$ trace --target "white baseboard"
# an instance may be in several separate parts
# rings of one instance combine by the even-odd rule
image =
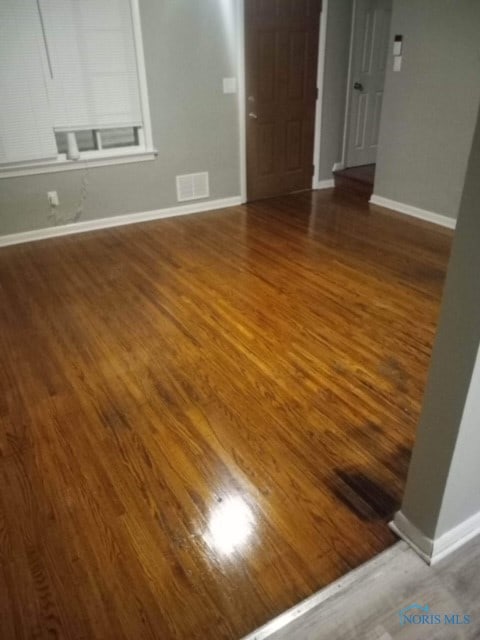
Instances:
[[[434,552],[433,559],[435,562],[448,555],[465,544],[470,540],[480,534],[480,512],[478,512],[441,536],[434,543]]]
[[[394,519],[390,524],[391,529],[401,538],[407,542],[428,564],[432,565],[449,555],[475,537],[480,534],[480,512],[475,514],[454,528],[434,540],[427,537],[416,527],[410,521],[400,510],[395,514]]]
[[[433,541],[422,533],[419,529],[415,527],[405,515],[399,510],[395,515],[393,520],[389,526],[399,537],[409,544],[419,556],[429,564],[431,564],[433,552]]]
[[[148,221],[221,209],[239,205],[243,202],[240,196],[221,199],[204,201],[190,204],[155,210],[84,221],[29,231],[0,236],[0,247],[73,234]]]
[[[447,216],[419,208],[403,203],[395,201],[373,194],[370,199],[370,203],[379,206],[393,210],[404,214],[440,225],[454,230],[456,225],[456,220]]]
[[[325,189],[333,188],[335,186],[334,179],[328,179],[326,180],[322,180],[315,183],[314,188],[318,190]]]
[[[333,164],[332,172],[340,171],[345,169],[345,166],[343,162],[337,162]]]

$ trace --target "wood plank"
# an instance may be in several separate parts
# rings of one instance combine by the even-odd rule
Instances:
[[[427,224],[373,209],[353,198],[322,192],[299,194],[226,210],[5,248],[0,251],[0,582],[2,639],[40,637],[85,638],[239,638],[386,548],[395,541],[386,524],[401,499],[425,382],[452,234]]]

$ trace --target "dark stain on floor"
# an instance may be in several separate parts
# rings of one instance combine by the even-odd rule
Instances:
[[[371,521],[378,520],[390,520],[399,506],[399,501],[382,486],[362,472],[355,470],[346,470],[336,468],[333,472],[330,482],[330,489],[339,500],[363,520]]]

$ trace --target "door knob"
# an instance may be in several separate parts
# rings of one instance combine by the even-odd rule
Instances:
[[[248,114],[249,118],[254,119],[258,119],[258,118],[257,114],[256,114],[252,112],[251,112]]]
[[[353,86],[355,90],[362,91],[363,91],[364,87],[363,87],[362,83],[358,82],[355,82]]]

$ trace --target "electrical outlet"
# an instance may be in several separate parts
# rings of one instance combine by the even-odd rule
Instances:
[[[49,191],[51,192],[47,192],[47,195],[48,201],[51,207],[58,207],[59,205],[59,200],[58,193],[55,191]]]

